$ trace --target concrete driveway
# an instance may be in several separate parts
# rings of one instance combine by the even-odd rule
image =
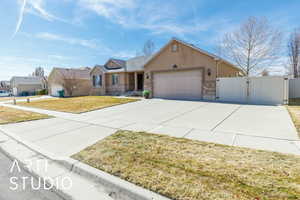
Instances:
[[[56,116],[56,118],[15,124],[5,125],[0,126],[0,130],[17,134],[21,137],[36,144],[49,151],[59,155],[68,156],[73,154],[103,138],[112,134],[119,129],[123,129],[137,131],[146,131],[154,133],[166,134],[177,137],[181,137],[223,144],[247,147],[266,150],[276,151],[286,153],[300,154],[300,142],[295,128],[286,109],[282,106],[261,106],[189,101],[183,101],[152,99],[111,107],[78,115],[54,112],[37,109],[32,110]]]

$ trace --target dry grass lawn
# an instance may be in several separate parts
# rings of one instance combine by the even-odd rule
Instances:
[[[296,128],[299,136],[300,136],[300,106],[287,106],[287,108],[293,121]]]
[[[38,108],[57,111],[75,113],[81,113],[95,110],[103,108],[126,103],[133,102],[137,101],[139,99],[127,98],[120,98],[105,96],[85,96],[83,97],[62,98],[48,99],[40,100],[29,102],[31,103],[23,102],[18,102],[17,104],[19,105]]]
[[[50,116],[42,114],[26,111],[16,109],[12,108],[4,107],[5,106],[0,106],[0,124],[4,124],[21,122],[35,120],[50,118]]]
[[[289,106],[288,104],[287,108],[293,121],[296,128],[298,132],[299,137],[300,135],[300,99],[290,99],[289,102]]]
[[[274,200],[300,199],[300,156],[289,155],[272,152],[255,150],[244,148],[221,145],[191,140],[141,132],[120,131],[79,152],[71,157],[94,167],[120,177],[128,181],[166,196],[172,199],[183,200]]]

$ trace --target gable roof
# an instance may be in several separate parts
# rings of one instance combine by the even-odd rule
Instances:
[[[168,46],[173,42],[175,41],[191,48],[201,53],[213,58],[213,59],[222,61],[223,62],[231,66],[236,69],[240,70],[242,72],[244,71],[233,64],[226,60],[220,57],[202,49],[192,44],[186,42],[177,38],[173,38],[164,46],[147,61],[144,65],[145,66],[149,63],[155,58]]]
[[[112,62],[116,64],[120,67],[124,67],[126,63],[126,61],[124,60],[112,58],[111,58],[104,64],[105,68],[109,62]],[[109,68],[115,68],[113,67],[106,67]]]
[[[110,68],[109,68],[104,65],[97,65],[92,69],[90,73],[92,73],[96,68],[100,68],[102,71],[111,73],[126,72],[142,71],[145,63],[153,56],[138,56],[133,58],[123,62],[125,62],[121,68],[121,66],[117,68],[116,67]],[[112,61],[112,59],[108,59],[110,60],[106,62],[106,64],[111,61]]]
[[[12,80],[10,80],[13,86],[22,85],[42,85],[43,83],[43,79],[42,77],[26,76],[15,76],[10,79]]]
[[[54,68],[53,71],[58,71],[63,77],[68,78],[82,79],[89,80],[90,78],[90,73],[91,69],[89,68]]]

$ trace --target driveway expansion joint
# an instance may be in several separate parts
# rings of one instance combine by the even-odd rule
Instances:
[[[242,105],[240,105],[235,109],[227,116],[216,125],[210,130],[213,131],[225,121],[230,117],[242,107]]]
[[[201,108],[205,106],[206,105],[208,105],[208,103],[205,103],[201,105],[187,111],[181,113],[177,115],[172,117],[169,119],[163,121],[158,124],[158,125],[162,125],[177,118],[186,114],[192,112]]]

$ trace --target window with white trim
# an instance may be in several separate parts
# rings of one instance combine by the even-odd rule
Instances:
[[[96,87],[101,87],[102,85],[102,75],[93,75],[93,86]]]
[[[116,85],[119,84],[119,75],[117,74],[112,74],[112,85]]]

